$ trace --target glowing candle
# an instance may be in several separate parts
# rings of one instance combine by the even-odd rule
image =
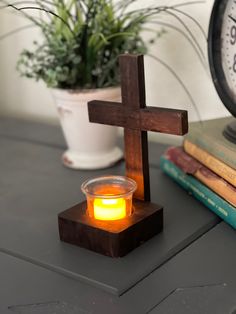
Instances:
[[[136,182],[129,178],[120,176],[104,176],[87,180],[82,184],[81,188],[87,199],[87,212],[89,217],[96,220],[113,221],[125,218],[131,216],[133,211],[132,204],[132,198],[133,194],[137,187]]]
[[[116,220],[121,219],[126,217],[126,202],[124,198],[108,199],[100,199],[98,198],[94,200],[94,218],[100,220]]]

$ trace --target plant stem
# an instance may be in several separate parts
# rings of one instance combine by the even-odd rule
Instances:
[[[36,27],[36,25],[34,24],[28,24],[30,25],[26,25],[13,30],[4,34],[0,36],[0,41],[12,35],[22,31],[23,30],[30,29],[28,28]]]

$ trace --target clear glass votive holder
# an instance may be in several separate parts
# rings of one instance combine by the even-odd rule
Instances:
[[[137,185],[135,181],[127,177],[121,176],[103,176],[88,180],[83,183],[81,187],[82,191],[86,196],[87,200],[87,209],[88,215],[92,218],[99,220],[112,221],[122,219],[128,216],[132,215],[132,200],[133,194],[137,187]]]

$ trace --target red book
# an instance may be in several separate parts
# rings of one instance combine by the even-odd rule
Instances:
[[[229,183],[225,180],[203,165],[195,159],[186,153],[184,151],[182,147],[170,147],[165,153],[165,157],[172,162],[177,166],[184,172],[193,176],[227,201],[236,207],[236,188]]]

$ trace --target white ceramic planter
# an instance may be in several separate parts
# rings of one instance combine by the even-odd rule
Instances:
[[[120,88],[105,88],[107,89],[84,90],[79,91],[52,89],[52,94],[55,100],[57,107],[63,132],[69,149],[65,151],[62,157],[63,164],[71,168],[78,169],[97,169],[109,167],[122,158],[123,154],[121,150],[117,145],[117,134],[118,128],[116,127],[92,123],[89,122],[88,115],[87,102],[91,100],[103,100],[116,101],[120,99]]]

